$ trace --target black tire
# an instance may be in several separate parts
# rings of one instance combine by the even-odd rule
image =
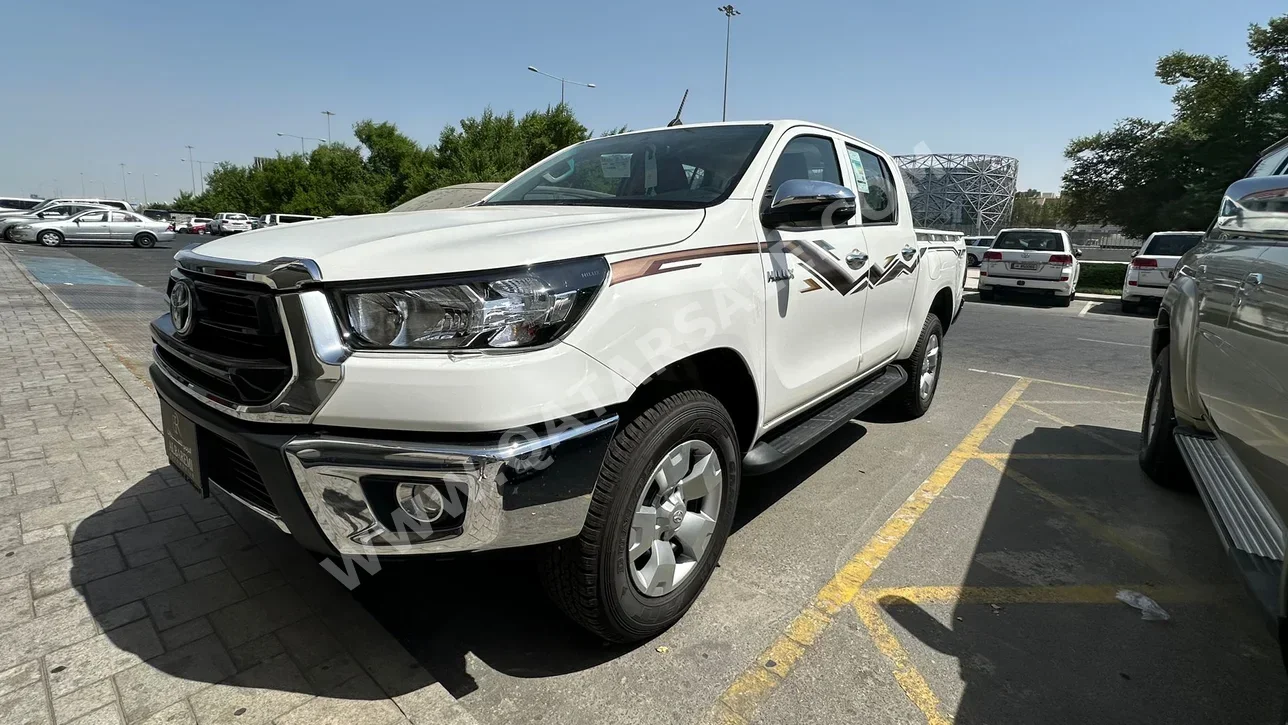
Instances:
[[[888,397],[888,407],[893,414],[904,420],[910,420],[918,418],[925,414],[933,402],[942,368],[943,331],[941,322],[937,315],[930,313],[924,322],[920,337],[911,357],[899,363],[908,375],[907,382]],[[927,359],[934,356],[932,376],[930,380],[928,394],[923,394],[922,389],[921,378],[927,367]]]
[[[992,301],[997,298],[994,290],[990,288],[980,288],[978,292],[981,301]]]
[[[976,256],[972,254],[967,254],[968,267],[975,267],[979,266],[980,262]]]
[[[133,241],[133,246],[141,248],[151,248],[155,246],[157,242],[157,238],[150,233],[144,232],[137,235],[136,236]]]
[[[65,239],[61,233],[54,230],[47,230],[41,232],[38,237],[38,240],[41,245],[48,247],[55,247],[60,246]]]
[[[5,228],[3,235],[3,239],[8,242],[14,242],[12,234],[13,225]]]
[[[1056,306],[1061,307],[1069,307],[1073,300],[1073,294],[1066,296],[1055,296]]]
[[[1170,346],[1162,348],[1154,362],[1142,423],[1138,460],[1143,471],[1158,485],[1175,490],[1191,490],[1195,487],[1172,434],[1177,424],[1175,417],[1171,389],[1170,360]]]
[[[1124,314],[1135,314],[1138,312],[1140,303],[1136,301],[1129,301],[1125,299],[1121,301],[1121,309]]]
[[[540,565],[541,579],[552,600],[574,621],[605,640],[617,642],[640,641],[660,634],[681,618],[700,594],[716,565],[730,531],[739,488],[741,455],[732,419],[717,399],[703,391],[687,390],[670,395],[619,425],[602,464],[583,530],[579,536],[551,546]],[[626,552],[637,503],[652,484],[652,472],[666,454],[682,443],[697,439],[709,445],[717,454],[724,478],[716,525],[698,565],[669,592],[656,597],[643,594],[632,579]]]

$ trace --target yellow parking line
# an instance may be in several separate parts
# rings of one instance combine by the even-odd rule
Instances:
[[[978,447],[1019,399],[1031,382],[1021,377],[1013,386],[882,526],[859,552],[852,557],[818,593],[809,607],[800,613],[763,653],[741,673],[720,697],[704,721],[719,723],[746,723],[754,717],[756,710],[831,622],[832,617],[855,599],[860,589],[931,504],[953,479],[965,463],[978,454]],[[792,654],[786,663],[777,659],[783,651]]]
[[[1143,401],[1139,399],[1129,399],[1127,400],[1027,400],[1026,402],[1031,405],[1093,405],[1116,404],[1130,404],[1137,405],[1142,403]]]
[[[1126,453],[1133,453],[1134,451],[1092,431],[1088,430],[1084,426],[1080,426],[1024,402],[1018,402],[1017,406],[1039,415],[1043,416],[1063,427],[1067,427],[1087,437],[1097,441],[1107,446]]]
[[[979,459],[1008,460],[1058,460],[1081,461],[1136,461],[1139,457],[1134,454],[1072,454],[1050,453],[1020,453],[980,452],[974,456]]]
[[[923,713],[929,725],[950,725],[953,720],[940,712],[940,700],[912,662],[907,652],[885,622],[880,607],[871,600],[861,599],[854,604],[857,616],[867,629],[876,647],[892,663],[894,678],[911,702]]]
[[[1123,588],[1143,593],[1159,602],[1176,603],[1211,602],[1217,597],[1216,592],[1194,587],[1162,586],[1147,584],[1117,585],[1058,585],[1036,586],[954,586],[894,587],[863,590],[860,600],[887,606],[898,603],[925,604],[945,603],[966,604],[1111,604],[1117,602],[1116,595]]]

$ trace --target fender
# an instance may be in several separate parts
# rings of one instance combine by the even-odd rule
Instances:
[[[1204,408],[1197,392],[1196,371],[1192,363],[1198,338],[1198,285],[1191,270],[1182,261],[1182,265],[1164,296],[1152,335],[1151,346],[1151,361],[1164,346],[1170,346],[1173,405],[1179,421],[1202,430],[1207,430]]]

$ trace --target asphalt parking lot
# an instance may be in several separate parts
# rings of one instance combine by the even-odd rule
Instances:
[[[478,723],[851,723],[1270,723],[1279,711],[1286,683],[1278,650],[1228,566],[1199,498],[1158,488],[1138,472],[1135,450],[1148,371],[1148,317],[1121,315],[1116,301],[1090,301],[1059,309],[1022,300],[988,303],[971,300],[945,340],[943,374],[934,406],[925,418],[906,424],[867,414],[776,474],[745,481],[733,534],[708,589],[683,621],[658,639],[633,647],[604,646],[567,622],[540,593],[529,552],[388,566],[352,593]],[[168,250],[120,247],[8,248],[28,267],[35,256],[86,262],[143,288],[77,297],[78,281],[47,285],[120,351],[146,347],[146,331],[113,306],[128,298],[155,304],[179,241]],[[1115,598],[1122,589],[1149,595],[1171,618],[1152,622]]]

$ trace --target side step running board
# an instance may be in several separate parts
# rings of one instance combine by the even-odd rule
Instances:
[[[907,374],[901,366],[889,365],[881,372],[839,393],[770,432],[747,453],[743,460],[743,473],[750,475],[764,474],[778,469],[902,386],[907,379]]]
[[[1272,510],[1220,440],[1187,427],[1178,427],[1174,433],[1175,440],[1211,518],[1215,521],[1222,541],[1244,578],[1249,589],[1277,626],[1284,554],[1284,529]]]

